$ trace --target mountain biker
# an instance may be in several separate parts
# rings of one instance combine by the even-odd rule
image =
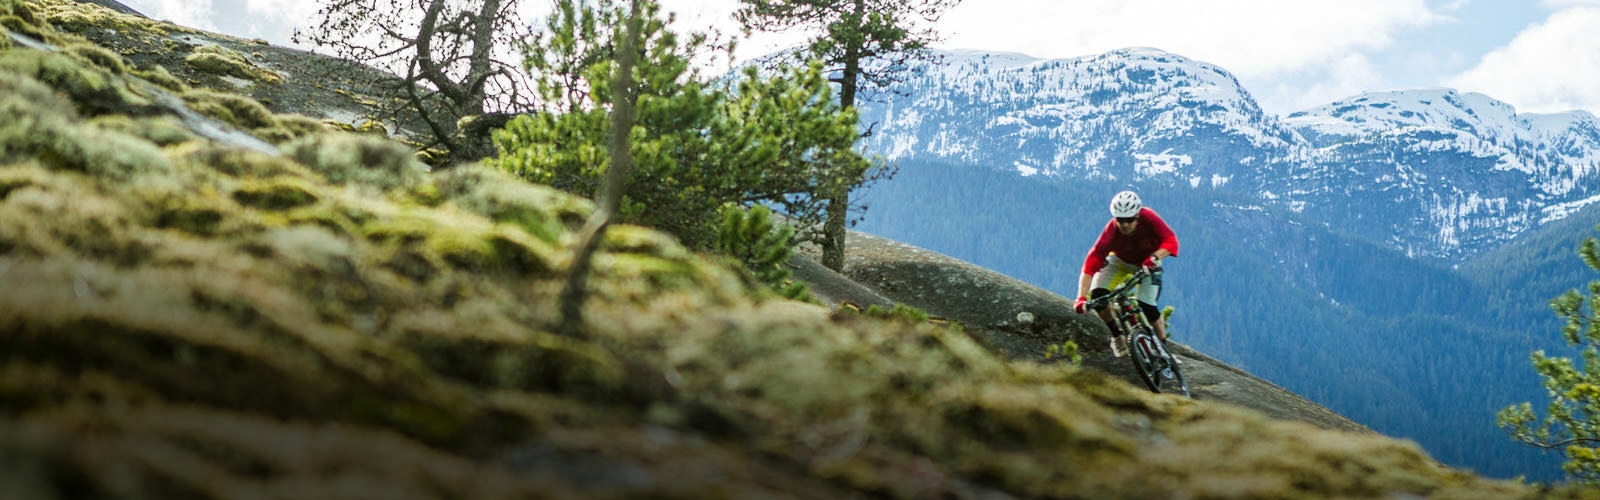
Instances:
[[[1178,255],[1178,240],[1175,234],[1156,212],[1143,206],[1139,196],[1130,190],[1115,194],[1110,204],[1112,217],[1085,258],[1074,308],[1078,314],[1086,313],[1088,298],[1098,298],[1109,293],[1109,286],[1116,276],[1132,273],[1140,267],[1153,272],[1160,270],[1162,258]],[[1137,289],[1137,298],[1142,311],[1161,339],[1166,340],[1165,324],[1156,305],[1160,292],[1160,283],[1146,282]],[[1115,335],[1126,334],[1117,331],[1110,311],[1102,306],[1096,312]]]

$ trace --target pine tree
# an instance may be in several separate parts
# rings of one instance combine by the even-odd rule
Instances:
[[[635,172],[620,204],[619,220],[664,229],[695,249],[714,249],[723,204],[770,204],[799,221],[820,220],[820,191],[851,188],[868,164],[854,149],[856,116],[833,101],[820,65],[787,66],[763,75],[750,67],[731,85],[704,78],[690,61],[697,55],[713,49],[706,34],[680,35],[669,30],[656,1],[646,0],[642,4],[641,57],[635,70],[637,115],[630,135]],[[614,71],[616,28],[625,15],[613,0],[564,2],[529,45],[527,65],[545,103],[541,112],[516,118],[494,139],[502,154],[492,163],[529,180],[591,197],[609,163],[606,148],[614,89],[608,76]]]
[[[742,8],[734,15],[747,30],[782,31],[798,28],[816,28],[822,32],[809,43],[810,54],[824,61],[830,74],[838,74],[834,81],[840,85],[839,101],[846,109],[854,109],[859,92],[865,88],[884,88],[906,77],[902,69],[911,61],[932,58],[926,47],[937,39],[935,32],[926,26],[936,22],[943,12],[958,4],[959,0],[741,0]],[[836,271],[842,269],[847,213],[850,207],[849,189],[835,189],[824,193],[828,203],[821,243],[823,265]],[[851,185],[867,181],[861,179]]]
[[[1531,354],[1533,367],[1544,379],[1544,384],[1551,398],[1545,417],[1541,422],[1528,402],[1509,407],[1499,413],[1497,421],[1517,441],[1530,446],[1549,449],[1562,449],[1568,459],[1562,466],[1569,474],[1586,483],[1600,483],[1600,308],[1596,307],[1595,298],[1600,296],[1600,280],[1590,281],[1585,294],[1573,289],[1551,301],[1551,307],[1558,316],[1566,321],[1561,333],[1567,343],[1581,349],[1581,366],[1568,357],[1548,356],[1541,350]],[[1600,245],[1592,236],[1581,243],[1578,252],[1584,263],[1600,272]]]

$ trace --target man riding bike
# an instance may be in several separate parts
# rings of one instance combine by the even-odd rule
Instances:
[[[1087,255],[1082,269],[1075,309],[1078,314],[1086,313],[1089,298],[1097,298],[1109,293],[1109,286],[1117,276],[1134,272],[1140,267],[1153,272],[1160,270],[1162,259],[1177,255],[1179,246],[1176,235],[1156,212],[1143,206],[1139,196],[1130,190],[1115,194],[1110,204],[1112,217]],[[1163,341],[1167,339],[1164,322],[1156,303],[1160,294],[1160,281],[1140,285],[1137,295],[1140,309]],[[1128,333],[1116,331],[1115,322],[1106,307],[1100,307],[1096,311],[1115,336]]]

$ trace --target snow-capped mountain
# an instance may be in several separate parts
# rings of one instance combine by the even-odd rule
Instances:
[[[893,159],[928,157],[1057,178],[1085,178],[1185,186],[1242,195],[1419,256],[1453,261],[1471,256],[1600,199],[1600,122],[1590,113],[1518,114],[1510,105],[1480,94],[1434,89],[1368,93],[1282,117],[1266,114],[1233,76],[1219,67],[1155,49],[1133,48],[1083,58],[1043,60],[1016,54],[947,51],[942,65],[930,66],[874,101],[859,103],[863,122],[874,127],[866,149]]]

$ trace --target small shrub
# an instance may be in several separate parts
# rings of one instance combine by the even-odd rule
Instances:
[[[1082,357],[1079,346],[1073,341],[1068,340],[1058,344],[1052,344],[1047,347],[1045,354],[1045,361],[1062,360],[1067,361],[1074,365],[1081,365],[1082,361]]]
[[[723,221],[719,229],[718,248],[722,253],[737,260],[760,281],[786,298],[804,300],[810,296],[806,284],[794,281],[788,263],[793,254],[793,245],[791,241],[794,232],[791,227],[781,224],[773,224],[768,207],[758,205],[747,210],[730,204],[722,209]]]

